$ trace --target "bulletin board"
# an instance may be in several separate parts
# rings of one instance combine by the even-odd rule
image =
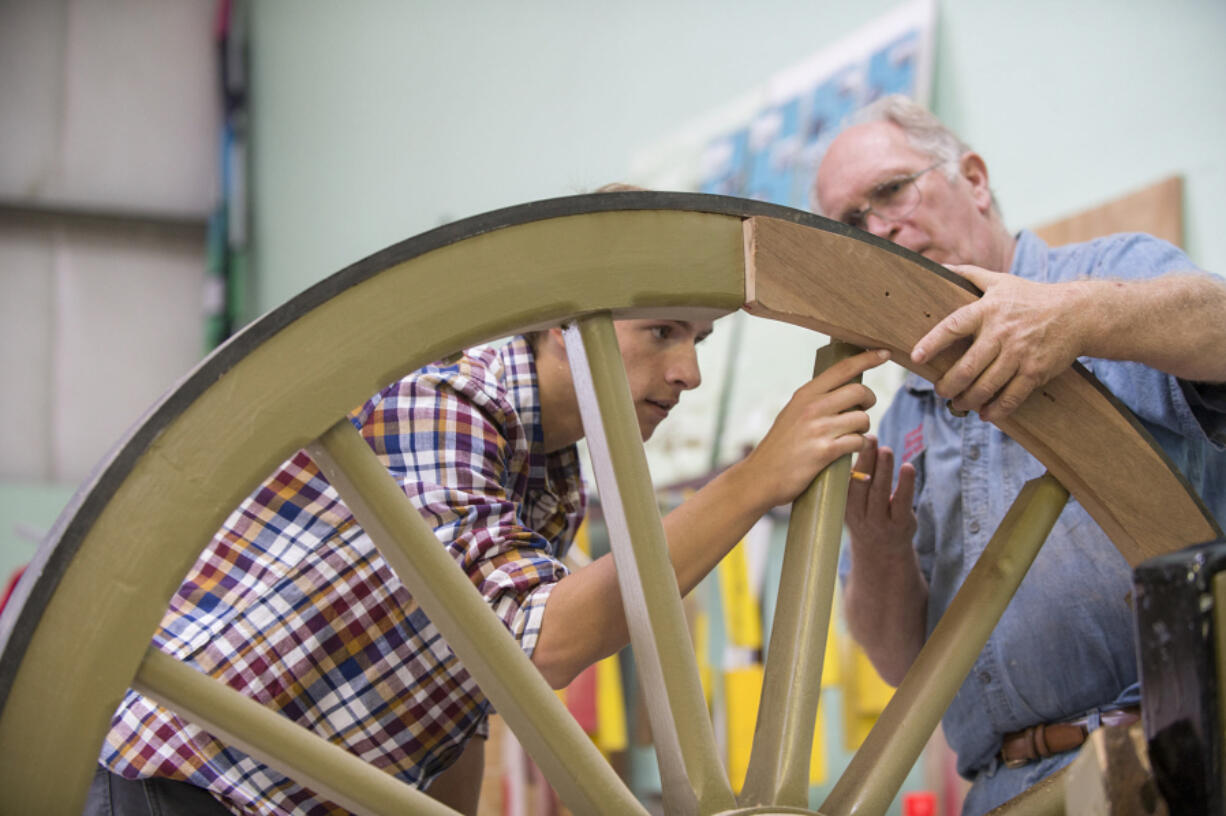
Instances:
[[[805,209],[810,205],[808,190],[821,157],[850,114],[884,95],[901,93],[927,106],[931,90],[936,14],[936,0],[910,0],[839,41],[778,72],[747,93],[706,114],[660,144],[651,146],[632,159],[631,176],[638,183],[652,188],[734,195]]]
[[[910,0],[831,45],[774,74],[750,92],[703,116],[671,137],[633,157],[629,179],[651,189],[734,195],[810,210],[809,190],[822,155],[853,112],[883,96],[900,92],[927,106],[932,82],[936,11],[936,0]],[[671,422],[661,426],[646,449],[656,485],[698,478],[736,459],[760,440],[795,389],[811,376],[814,351],[827,339],[806,329],[736,314],[718,321],[712,337],[699,350],[704,386],[685,395]],[[869,373],[865,380],[880,396],[877,415],[884,410],[905,371],[890,363]]]

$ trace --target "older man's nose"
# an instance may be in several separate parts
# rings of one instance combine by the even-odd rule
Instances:
[[[894,220],[885,218],[874,212],[869,212],[865,218],[865,229],[875,235],[892,241],[897,234],[900,228],[899,224]]]

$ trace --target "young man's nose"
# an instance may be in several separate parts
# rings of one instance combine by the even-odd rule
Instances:
[[[695,388],[701,383],[701,374],[697,358],[697,353],[694,345],[687,345],[678,350],[671,361],[668,376],[669,381],[677,384],[687,390]]]

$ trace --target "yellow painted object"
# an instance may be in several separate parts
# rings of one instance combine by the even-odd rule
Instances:
[[[763,641],[761,611],[756,591],[750,584],[748,559],[746,542],[743,538],[718,565],[718,574],[725,625],[729,645],[746,649],[761,650]]]
[[[844,674],[842,666],[844,661],[843,652],[843,644],[844,638],[836,623],[836,616],[832,615],[828,629],[823,660],[822,680],[821,685],[823,689],[841,686],[844,681]],[[835,609],[842,608],[835,602]]]
[[[859,748],[892,697],[895,690],[881,678],[862,648],[849,638],[844,640],[844,746],[847,751],[854,751]]]
[[[812,786],[825,784],[828,775],[827,754],[825,743],[825,732],[822,708],[819,706],[815,724],[809,768],[809,784]]]
[[[597,665],[597,730],[593,737],[598,748],[606,755],[628,749],[628,735],[624,689],[618,656],[614,655],[600,661]]]
[[[588,518],[585,517],[576,531],[573,540],[572,547],[586,557],[591,558],[590,531],[590,524]]]
[[[764,676],[764,667],[756,663],[726,672],[724,677],[727,717],[728,765],[730,778],[734,791],[740,794],[746,777]],[[809,785],[823,785],[827,779],[828,769],[823,718],[820,708],[816,720],[809,766]]]
[[[725,706],[727,715],[728,771],[733,790],[739,793],[744,783],[748,768],[764,675],[764,668],[759,662],[731,669],[724,673]]]
[[[696,662],[705,703],[709,711],[711,711],[713,694],[713,670],[709,655],[710,645],[710,614],[704,610],[697,613],[693,619],[693,634]]]

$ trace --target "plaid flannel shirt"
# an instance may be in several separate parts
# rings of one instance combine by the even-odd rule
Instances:
[[[305,452],[297,452],[229,517],[182,584],[153,640],[160,649],[221,680],[400,779],[422,787],[456,758],[469,736],[484,732],[490,705]],[[472,349],[456,363],[429,365],[373,396],[350,417],[483,596],[530,656],[535,645],[549,591],[567,571],[560,561],[584,513],[584,494],[575,447],[545,455],[532,350],[522,337],[504,346]],[[124,777],[170,777],[208,789],[238,813],[332,814],[345,811],[131,690],[114,717],[100,756],[101,763]]]

